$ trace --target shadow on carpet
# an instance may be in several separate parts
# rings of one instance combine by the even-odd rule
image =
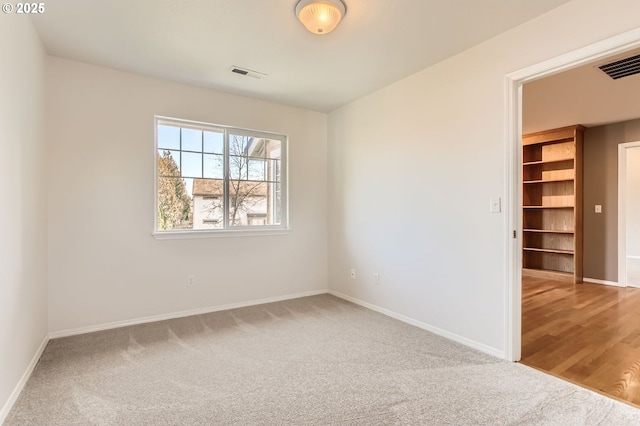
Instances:
[[[639,425],[640,410],[519,364],[506,362],[329,295],[321,295],[51,340],[5,423],[9,425]]]

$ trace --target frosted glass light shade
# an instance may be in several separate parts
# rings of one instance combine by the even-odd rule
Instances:
[[[346,12],[345,4],[338,0],[300,0],[296,6],[296,15],[308,31],[317,34],[326,34],[334,30]]]

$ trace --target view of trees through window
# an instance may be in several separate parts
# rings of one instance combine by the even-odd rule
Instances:
[[[283,224],[282,191],[284,137],[273,135],[266,136],[258,132],[201,125],[171,120],[158,119],[156,123],[157,151],[156,155],[157,177],[157,231],[183,230],[226,229],[245,227],[278,226]]]

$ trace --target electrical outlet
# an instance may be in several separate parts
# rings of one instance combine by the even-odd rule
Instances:
[[[379,285],[380,284],[379,275],[377,272],[373,274],[373,280],[375,285]]]
[[[195,286],[196,282],[195,276],[193,275],[189,275],[187,278],[187,285],[188,287],[192,287]]]
[[[356,278],[356,271],[355,269],[351,269],[350,274],[350,278],[353,280],[357,279]]]

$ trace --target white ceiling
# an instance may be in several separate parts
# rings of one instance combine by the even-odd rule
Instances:
[[[347,15],[332,34],[319,36],[308,33],[294,15],[296,0],[55,0],[46,4],[46,13],[31,17],[49,54],[90,63],[326,112],[427,67],[520,24],[566,2],[562,0],[346,0]],[[268,74],[265,79],[259,80],[240,76],[229,71],[233,65]]]
[[[523,88],[523,134],[571,125],[580,124],[590,127],[640,118],[640,74],[613,80],[598,68],[600,65],[624,58],[640,54],[640,49],[636,49],[526,84]]]

